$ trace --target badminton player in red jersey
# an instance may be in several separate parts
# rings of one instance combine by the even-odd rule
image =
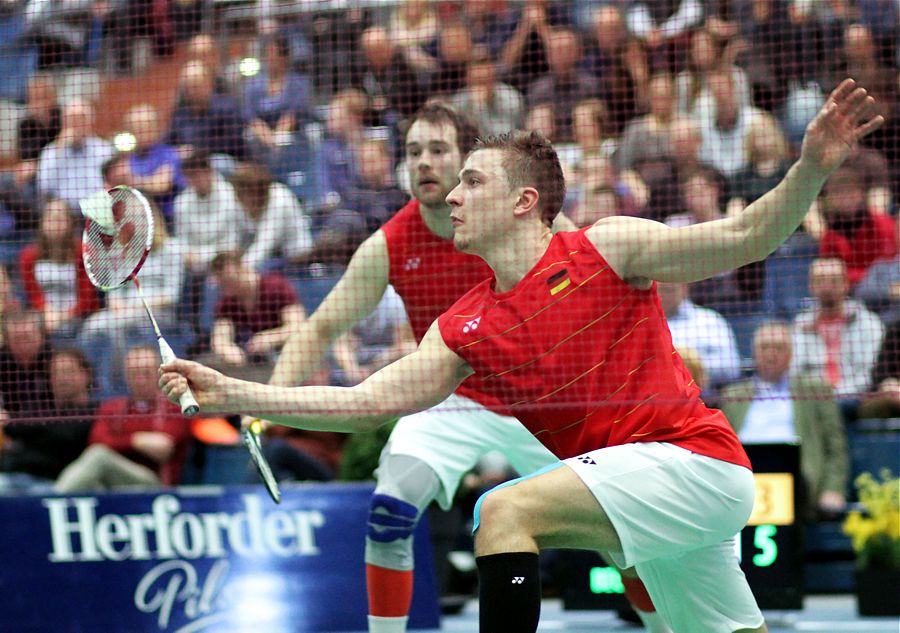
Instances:
[[[635,218],[609,217],[582,231],[551,236],[549,224],[561,205],[564,185],[558,158],[549,143],[537,134],[519,133],[478,144],[466,161],[457,187],[449,194],[457,249],[480,256],[493,268],[493,278],[475,287],[432,324],[417,350],[350,389],[323,387],[279,388],[238,381],[192,362],[178,361],[161,367],[160,387],[175,402],[189,383],[203,408],[261,415],[280,423],[323,430],[355,431],[372,428],[398,414],[433,406],[474,373],[487,393],[496,395],[562,462],[534,475],[500,486],[482,497],[476,510],[476,548],[480,580],[480,620],[482,633],[536,632],[540,610],[538,551],[549,546],[607,551],[619,565],[635,567],[660,613],[676,633],[766,632],[765,623],[733,554],[732,539],[751,514],[754,490],[749,461],[720,413],[706,408],[671,342],[653,282],[691,282],[765,258],[797,228],[830,173],[844,161],[859,139],[883,124],[882,116],[870,117],[874,99],[848,79],[833,92],[806,131],[800,158],[778,185],[739,214],[717,221],[677,229]]]

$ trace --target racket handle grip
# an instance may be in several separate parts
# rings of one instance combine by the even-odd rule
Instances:
[[[198,413],[200,408],[189,387],[179,398],[179,403],[183,416],[192,416]],[[158,339],[158,341],[162,363],[166,364],[176,360],[176,356],[166,340],[161,335]]]

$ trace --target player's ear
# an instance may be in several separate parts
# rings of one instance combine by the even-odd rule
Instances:
[[[524,187],[520,189],[514,212],[518,216],[524,215],[530,212],[538,206],[539,198],[539,194],[535,188],[531,187]]]

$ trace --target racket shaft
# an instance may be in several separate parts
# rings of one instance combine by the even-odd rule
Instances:
[[[188,416],[192,416],[199,412],[199,406],[189,387],[179,398],[179,403],[183,415]],[[159,345],[162,362],[165,364],[172,362],[176,359],[176,356],[166,340],[160,335],[157,340]]]

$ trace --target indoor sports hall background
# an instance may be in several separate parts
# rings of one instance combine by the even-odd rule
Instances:
[[[154,245],[141,272],[142,288],[175,352],[244,379],[267,382],[285,342],[337,283],[355,249],[411,200],[416,183],[406,167],[404,134],[411,116],[429,101],[443,101],[472,118],[484,135],[536,129],[554,142],[567,178],[563,213],[579,228],[620,213],[682,227],[733,215],[775,186],[798,156],[805,127],[840,80],[851,76],[873,96],[885,121],[832,176],[800,228],[767,259],[694,284],[659,284],[658,293],[674,342],[709,406],[721,408],[747,447],[757,473],[757,506],[736,547],[762,608],[775,611],[772,630],[895,631],[900,615],[900,232],[900,0],[1,0],[0,19],[0,506],[1,631],[361,631],[367,626],[363,547],[374,470],[390,429],[347,436],[269,426],[262,443],[286,494],[280,507],[266,497],[238,434],[241,419],[203,415],[187,420],[166,404],[156,386],[159,352],[134,288],[99,294],[82,267],[80,198],[124,183],[150,198],[157,221]],[[477,602],[470,527],[474,502],[482,492],[514,475],[502,456],[491,452],[465,478],[448,513],[434,508],[417,533],[417,581],[410,628],[471,631]],[[549,625],[565,631],[629,628],[619,575],[591,554],[558,551],[543,556]],[[416,345],[402,301],[390,287],[376,308],[338,338],[307,384],[354,385]],[[408,272],[424,264],[415,257],[403,263]]]

